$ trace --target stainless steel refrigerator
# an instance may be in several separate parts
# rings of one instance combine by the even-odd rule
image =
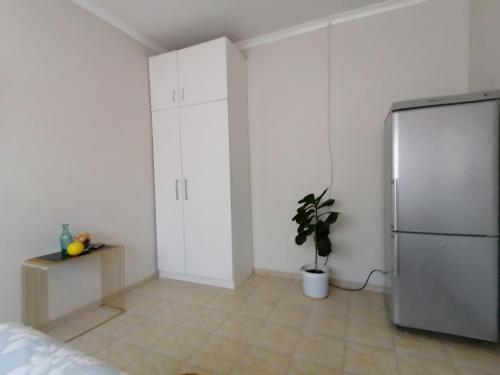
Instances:
[[[388,174],[393,176],[387,179],[387,223],[386,266],[392,271],[387,284],[389,292],[387,299],[392,321],[395,325],[451,334],[490,341],[498,341],[499,301],[499,159],[500,90],[450,97],[442,97],[395,103],[392,107],[386,122]]]

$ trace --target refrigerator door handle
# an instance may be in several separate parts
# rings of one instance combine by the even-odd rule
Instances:
[[[399,251],[398,238],[398,234],[393,232],[392,236],[393,242],[393,263],[394,261],[393,268],[393,274],[395,277],[399,276]]]
[[[392,195],[393,203],[392,224],[392,229],[395,231],[399,230],[398,229],[398,209],[397,205],[398,201],[398,180],[399,179],[395,178],[392,181],[393,192]]]

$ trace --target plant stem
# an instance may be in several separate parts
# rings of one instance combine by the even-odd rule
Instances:
[[[316,232],[314,236],[315,248],[315,271],[317,271],[318,267],[318,249],[317,245]],[[315,211],[316,223],[317,225],[319,220],[318,210],[318,206],[316,203],[314,206]]]

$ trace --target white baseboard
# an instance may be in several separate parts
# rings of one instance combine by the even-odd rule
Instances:
[[[297,280],[301,280],[302,277],[300,273],[295,273],[279,271],[271,270],[264,269],[254,268],[254,274],[256,275],[263,276],[276,277],[290,279]]]
[[[302,277],[300,273],[296,273],[270,270],[254,268],[254,274],[262,276],[278,277],[296,280],[301,280]],[[334,278],[332,278],[331,282],[341,287],[352,289],[360,288],[363,284],[363,283]],[[381,293],[387,293],[387,290],[384,286],[372,284],[368,284],[364,290],[371,291]]]
[[[231,280],[218,279],[202,277],[163,271],[159,270],[159,277],[162,278],[172,279],[176,280],[189,282],[202,284],[231,289],[235,289],[235,282]]]
[[[231,289],[235,289],[236,286],[234,281],[219,279],[208,278],[169,272],[159,271],[159,277],[162,278],[172,279],[176,280],[202,284]],[[287,272],[255,268],[253,274],[261,276],[276,277],[297,280],[301,280],[302,276],[300,273]],[[334,278],[330,280],[335,284],[344,288],[355,289],[361,287],[363,283]],[[372,284],[368,284],[364,290],[381,293],[387,293],[387,289],[384,286]]]

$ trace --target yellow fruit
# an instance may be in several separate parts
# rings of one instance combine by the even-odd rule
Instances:
[[[67,252],[69,255],[74,256],[78,255],[82,253],[84,249],[84,245],[80,242],[78,241],[74,241],[68,245]]]

